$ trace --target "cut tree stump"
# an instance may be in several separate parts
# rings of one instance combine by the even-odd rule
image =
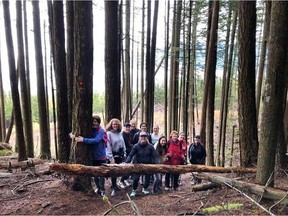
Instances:
[[[250,183],[236,180],[227,178],[225,177],[213,175],[211,174],[200,173],[194,175],[198,178],[199,178],[210,181],[210,182],[221,185],[230,185],[244,193],[251,193],[270,200],[280,201],[281,200],[282,201],[278,203],[284,204],[288,204],[288,191],[283,190],[270,187],[263,186],[258,184]]]
[[[135,174],[152,173],[177,173],[200,172],[228,173],[255,173],[256,169],[252,168],[248,168],[232,167],[228,168],[218,167],[199,165],[174,165],[152,164],[107,164],[100,166],[88,166],[77,164],[71,164],[55,163],[50,166],[50,170],[55,171],[61,173],[75,175],[98,176],[110,177],[111,176],[119,176]]]

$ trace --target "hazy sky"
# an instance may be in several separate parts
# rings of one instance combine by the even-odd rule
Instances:
[[[104,23],[105,25],[104,16],[104,1],[95,0],[97,1],[93,1],[93,19],[94,25],[93,29],[94,47],[94,63],[93,67],[94,71],[93,87],[94,91],[100,92],[104,92],[105,87],[104,49]],[[32,5],[30,1],[27,1],[28,28],[29,58],[30,63],[31,91],[34,96],[36,93],[36,82],[35,61],[34,42],[32,9]],[[6,47],[6,41],[4,28],[3,9],[2,3],[0,1],[0,26],[1,30],[0,35],[1,57],[4,91],[10,91],[9,72]],[[50,65],[49,52],[50,54],[49,45],[49,36],[47,24],[48,24],[47,5],[46,1],[40,1],[40,18],[42,23],[41,26],[42,38],[43,59],[44,57],[44,32],[45,33],[47,52],[47,64]],[[165,1],[160,1],[158,20],[158,36],[157,47],[164,47],[164,15]],[[11,0],[10,5],[11,23],[12,27],[15,55],[15,62],[17,62],[17,49],[16,26],[16,5],[15,0]],[[141,33],[140,35],[141,28],[141,14],[139,9],[134,12],[138,14],[135,17],[135,36],[134,40],[140,42]],[[134,58],[134,73],[136,73],[136,65],[137,43],[135,43],[134,50],[135,57]],[[163,72],[160,71],[156,78],[156,82],[163,82]],[[136,0],[137,8],[142,7],[142,1],[138,1]],[[158,62],[156,59],[156,67],[162,56],[158,56]],[[44,21],[46,25],[46,27],[44,31]],[[131,19],[131,30],[132,28],[132,17]],[[49,86],[50,88],[50,75],[49,77]],[[50,74],[50,69],[48,69],[48,73]],[[45,64],[44,59],[43,62]]]

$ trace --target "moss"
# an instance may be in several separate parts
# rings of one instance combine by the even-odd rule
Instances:
[[[0,150],[0,156],[7,156],[12,155],[13,152],[11,150],[3,149],[4,150]]]

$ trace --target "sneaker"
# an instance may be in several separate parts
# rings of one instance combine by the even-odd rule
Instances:
[[[97,188],[96,190],[95,188],[95,193],[99,195],[104,196],[105,195],[105,191],[101,190]]]
[[[124,184],[125,183],[127,187],[130,186],[131,186],[131,184],[128,180],[124,180]]]
[[[115,196],[116,193],[114,189],[113,189],[111,193],[111,196]]]
[[[130,197],[135,197],[137,193],[136,194],[136,190],[132,190],[132,193],[131,191]]]
[[[127,187],[125,183],[120,181],[116,184],[121,188],[124,189]]]
[[[169,187],[165,187],[165,191],[170,191],[172,189]]]
[[[149,191],[143,188],[142,191],[142,193],[146,195],[150,193]]]

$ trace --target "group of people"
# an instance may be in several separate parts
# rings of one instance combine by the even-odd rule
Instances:
[[[92,126],[93,136],[90,138],[79,136],[75,138],[76,142],[80,142],[89,145],[92,153],[92,166],[100,166],[107,163],[112,163],[155,164],[178,165],[182,165],[187,163],[187,154],[190,164],[205,164],[206,151],[201,141],[200,136],[196,136],[193,143],[188,146],[183,132],[179,134],[177,131],[173,130],[168,138],[160,134],[158,125],[154,125],[152,134],[147,132],[147,124],[143,122],[140,125],[140,129],[136,129],[136,121],[134,120],[123,124],[124,127],[122,131],[122,125],[119,119],[114,118],[110,120],[105,129],[100,126],[101,122],[101,118],[96,115],[92,117]],[[153,193],[157,193],[162,191],[162,181],[163,175],[159,173],[153,175],[144,173],[143,175],[135,174],[132,176],[121,176],[118,182],[116,177],[111,177],[111,196],[115,196],[116,192],[121,188],[125,188],[131,185],[129,180],[132,178],[132,190],[130,196],[135,197],[137,193],[138,184],[141,179],[143,183],[142,193],[146,195],[150,193],[148,189],[150,182],[153,182]],[[179,190],[179,174],[166,173],[165,176],[165,190]],[[96,188],[95,193],[103,196],[105,193],[105,177],[94,177]],[[199,179],[193,178],[192,183],[196,184],[201,183]]]

